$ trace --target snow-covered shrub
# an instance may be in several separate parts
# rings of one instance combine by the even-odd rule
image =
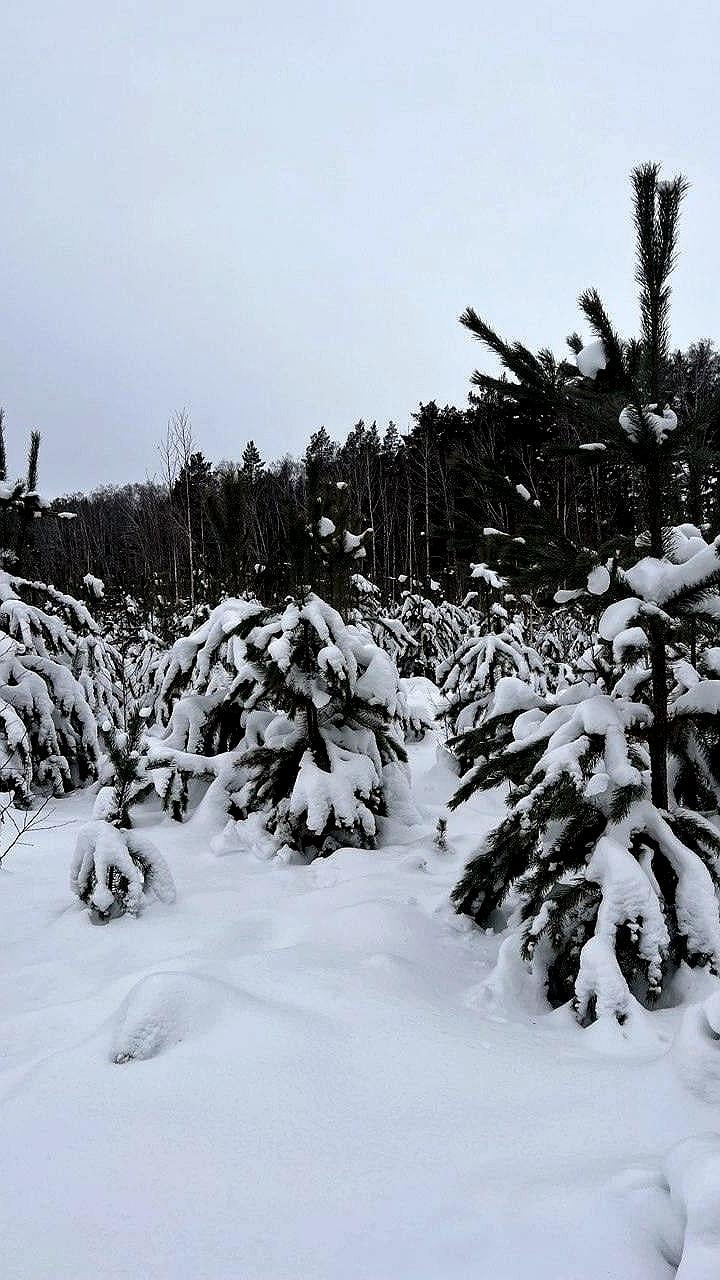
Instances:
[[[239,817],[258,810],[266,814],[266,826],[289,846],[311,857],[332,853],[339,845],[375,846],[378,818],[386,809],[386,767],[405,758],[400,723],[404,709],[397,670],[387,655],[375,645],[365,629],[346,625],[336,610],[312,593],[302,602],[289,602],[282,611],[267,610],[256,618],[247,618],[242,627],[249,663],[262,677],[251,703],[272,709],[257,744],[244,752],[239,763],[251,773],[235,801]]]
[[[716,984],[711,996],[690,1005],[685,1011],[671,1047],[671,1059],[674,1067],[686,1087],[706,1102],[717,1104],[720,1100],[720,990]]]
[[[0,786],[14,790],[18,799],[27,801],[34,788],[60,793],[95,777],[100,751],[98,728],[120,722],[119,655],[105,642],[85,605],[51,586],[0,572]]]
[[[107,821],[97,820],[84,825],[79,831],[71,871],[71,887],[82,903],[87,905],[94,921],[104,923],[125,913],[139,915],[145,897],[152,896],[167,904],[175,900],[175,887],[167,863],[151,841],[134,831],[121,831]]]
[[[97,602],[102,601],[105,595],[105,585],[103,580],[89,572],[83,576],[83,586],[89,600]]]

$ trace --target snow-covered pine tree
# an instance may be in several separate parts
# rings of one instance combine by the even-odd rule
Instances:
[[[497,629],[495,624],[499,616],[506,619],[507,613],[503,603],[507,590],[507,582],[493,567],[483,562],[471,563],[470,571],[473,587],[468,593],[462,603],[464,608],[474,606],[479,614],[478,625],[483,625],[487,631]]]
[[[153,782],[149,774],[144,742],[147,710],[134,701],[126,683],[123,687],[123,729],[106,723],[106,754],[102,763],[101,787],[96,797],[92,820],[79,829],[71,870],[71,888],[90,913],[94,923],[106,923],[123,914],[138,915],[146,898],[152,896],[167,904],[175,900],[175,886],[169,867],[157,848],[146,836],[132,830],[131,809],[152,792]]]
[[[399,673],[404,677],[419,675],[435,681],[438,665],[448,659],[454,652],[461,638],[476,619],[471,607],[456,604],[441,597],[439,584],[432,582],[427,586],[431,594],[422,594],[417,591],[406,591],[391,615],[400,623],[404,631],[411,637],[413,644],[398,650],[397,658]]]
[[[550,688],[555,688],[564,683],[571,682],[578,678],[581,661],[593,647],[592,621],[582,613],[578,600],[573,605],[557,607],[540,616],[537,623],[534,643],[543,663]]]
[[[353,596],[357,594],[357,588],[353,589],[352,576],[359,571],[367,555],[367,544],[374,534],[371,527],[357,535],[347,529],[348,490],[346,482],[338,481],[333,488],[315,499],[313,516],[307,528],[309,559],[309,581],[344,618],[348,617],[353,604]]]
[[[273,701],[274,683],[254,654],[246,652],[245,637],[263,611],[258,601],[231,599],[222,602],[203,625],[174,644],[165,666],[156,701],[157,725],[148,739],[149,762],[159,794],[171,815],[179,819],[186,810],[191,785],[198,793],[216,780],[223,793],[223,807],[236,814],[246,807],[236,797],[245,784],[250,786],[245,763],[246,752],[253,762],[264,745],[264,731],[278,709],[286,707],[286,700]],[[356,536],[344,528],[345,486],[340,486],[330,498],[318,499],[315,516],[307,530],[309,568],[323,582],[341,607],[349,610],[351,601],[350,575],[365,558],[365,542],[372,531]],[[358,629],[356,640],[372,646],[371,636]],[[321,511],[332,510],[334,520]]]
[[[105,820],[121,829],[129,829],[132,825],[130,810],[153,792],[153,782],[148,773],[144,740],[146,729],[146,713],[137,705],[130,705],[125,711],[125,727],[121,729],[108,725],[106,733],[107,740],[104,783],[97,797],[94,809],[94,816]]]
[[[370,633],[374,642],[388,653],[399,670],[408,668],[410,655],[418,649],[417,642],[397,615],[394,607],[383,603],[379,588],[360,573],[353,573],[350,578],[351,606],[348,620],[354,624],[364,626]]]
[[[244,625],[261,614],[262,608],[258,601],[228,598],[213,609],[205,623],[173,644],[161,674],[154,707],[156,721],[147,740],[149,762],[157,791],[172,817],[180,820],[186,810],[191,784],[197,783],[200,790],[222,776],[230,792],[238,783],[235,767],[237,754],[244,746],[248,705],[262,677],[248,662],[242,632]]]
[[[26,580],[0,570],[0,785],[13,789],[19,802],[28,803],[32,791],[37,788],[58,794],[95,777],[100,751],[98,731],[106,723],[120,723],[118,656],[104,641],[85,604],[45,583]]]
[[[119,723],[117,654],[105,641],[84,603],[48,584],[23,577],[7,568],[29,560],[34,523],[39,517],[67,516],[71,513],[55,513],[37,491],[40,433],[31,433],[26,480],[8,482],[3,417],[0,411],[0,677],[0,789],[13,791],[16,804],[29,805],[34,790],[59,794],[95,776],[99,757],[98,729],[104,722]]]
[[[522,614],[510,619],[502,601],[507,583],[484,563],[471,566],[471,576],[479,583],[482,594],[481,607],[483,621],[472,626],[449,659],[437,666],[437,678],[444,704],[438,716],[444,723],[448,743],[464,774],[473,761],[479,740],[475,735],[468,736],[487,716],[492,706],[499,680],[512,677],[538,692],[546,691],[547,684],[545,667],[536,649],[525,640]],[[489,748],[491,739],[485,734],[482,741]],[[503,684],[502,689],[506,696],[508,685]],[[497,716],[492,723],[499,725]]]
[[[174,902],[176,894],[173,877],[165,860],[153,842],[132,829],[131,808],[142,801],[153,789],[143,748],[145,717],[140,707],[125,704],[125,728],[108,728],[107,756],[105,763],[107,779],[96,798],[92,820],[79,829],[71,870],[71,889],[87,908],[94,923],[106,923],[123,914],[138,915],[146,898],[152,896],[165,903]]]
[[[470,735],[492,710],[499,682],[511,678],[537,692],[545,692],[547,685],[544,665],[536,650],[525,642],[520,620],[513,620],[492,631],[473,630],[457,649],[451,660],[438,667],[438,678],[444,705],[438,717],[444,722],[449,746],[458,760],[463,773],[470,767],[477,748],[477,739]],[[507,697],[508,686],[505,682],[500,692]]]
[[[143,617],[145,611],[136,597],[120,590],[108,590],[104,581],[92,573],[86,573],[82,580],[82,593],[107,642],[123,657],[124,677],[135,699],[151,694],[153,679],[162,654],[166,651],[166,645],[144,624]]]
[[[361,574],[351,574],[350,584],[352,605],[348,619],[355,627],[364,629],[375,644],[386,652],[398,668],[407,666],[407,656],[418,648],[416,642],[399,619],[391,614],[390,610],[384,607],[379,589]],[[419,742],[434,728],[434,716],[428,712],[423,695],[424,691],[416,689],[417,681],[408,677],[402,677],[400,683],[404,698],[403,728],[406,742]]]
[[[105,924],[123,914],[139,915],[146,897],[153,896],[165,903],[174,902],[176,894],[174,882],[167,863],[153,843],[140,832],[120,829],[108,820],[92,820],[79,830],[71,868],[71,888],[83,904],[88,907],[93,922]]]
[[[393,766],[406,760],[401,729],[403,702],[396,667],[364,629],[346,625],[337,610],[311,592],[305,599],[245,620],[241,628],[251,666],[260,674],[261,683],[252,703],[273,708],[257,745],[248,749],[241,758],[241,767],[249,771],[248,781],[235,798],[236,817],[259,811],[279,841],[309,858],[328,855],[343,844],[369,848],[375,847],[378,817],[386,812],[389,792],[398,786]]]
[[[41,437],[39,432],[31,431],[27,462],[26,478],[13,481],[8,479],[6,446],[4,424],[4,412],[0,407],[0,567],[24,568],[28,553],[32,549],[34,519],[49,513],[49,504],[38,493],[38,466]]]
[[[650,1006],[680,962],[720,969],[720,926],[717,891],[720,880],[720,836],[712,819],[719,805],[720,703],[712,650],[698,654],[698,635],[720,615],[720,539],[708,544],[691,526],[672,528],[668,515],[677,497],[669,491],[669,477],[685,446],[683,427],[667,399],[670,278],[675,259],[678,216],[685,185],[682,179],[661,183],[657,166],[647,165],[632,174],[642,329],[640,341],[620,342],[595,291],[582,295],[581,305],[598,338],[591,348],[578,349],[579,379],[567,376],[566,408],[592,427],[593,437],[581,448],[591,464],[621,462],[633,479],[641,556],[619,538],[612,554],[592,557],[546,519],[541,538],[531,518],[524,530],[525,570],[538,578],[560,558],[572,590],[559,593],[563,601],[583,591],[605,605],[600,619],[597,674],[524,708],[512,719],[507,749],[468,773],[452,803],[457,806],[477,788],[510,782],[509,814],[489,835],[453,893],[454,905],[484,926],[496,922],[498,908],[508,901],[520,928],[524,955],[545,966],[548,995],[553,1005],[572,1000],[581,1023],[609,1014],[624,1022],[637,1000]],[[464,321],[486,342],[490,331],[469,312]],[[683,637],[693,660],[671,661]]]

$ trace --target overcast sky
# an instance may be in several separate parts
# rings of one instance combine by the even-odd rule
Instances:
[[[338,438],[360,417],[405,425],[420,400],[463,403],[480,350],[456,323],[469,302],[507,335],[562,350],[564,336],[579,323],[574,300],[582,286],[597,285],[624,331],[635,325],[627,173],[645,158],[685,171],[693,185],[685,210],[674,324],[676,342],[720,334],[718,240],[720,224],[720,5],[712,0],[588,4],[465,0],[215,2],[0,1],[0,264],[2,272],[1,402],[6,406],[11,462],[19,472],[29,427],[43,431],[42,487],[52,493],[139,478],[158,469],[155,445],[173,408],[189,406],[198,443],[209,458],[237,457],[251,435],[267,457],[301,451],[310,432],[322,424]]]

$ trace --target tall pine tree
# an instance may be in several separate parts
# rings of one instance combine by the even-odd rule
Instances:
[[[557,599],[581,598],[601,611],[593,666],[572,686],[507,712],[508,742],[503,753],[479,762],[464,779],[452,804],[458,805],[478,788],[509,781],[509,815],[490,833],[453,893],[455,906],[484,926],[497,920],[497,909],[509,902],[525,957],[545,967],[549,1000],[558,1005],[571,998],[583,1024],[605,1014],[624,1022],[637,1000],[650,1006],[680,962],[720,969],[720,837],[710,819],[720,796],[720,690],[710,632],[720,612],[720,539],[709,544],[692,524],[673,524],[678,502],[672,480],[693,442],[671,402],[670,279],[676,258],[679,212],[686,185],[682,177],[663,183],[657,165],[644,165],[632,173],[641,327],[639,339],[621,341],[596,290],[584,292],[579,302],[594,335],[591,344],[574,341],[576,370],[563,366],[555,405],[524,346],[504,344],[471,312],[463,318],[477,336],[502,354],[506,368],[517,380],[510,393],[516,404],[536,405],[547,456],[568,454],[569,445],[555,418],[581,423],[583,443],[572,452],[590,467],[623,467],[632,480],[636,534],[587,551],[520,486],[502,481],[522,529],[519,543],[496,530],[508,558],[504,571],[536,586],[565,580]]]

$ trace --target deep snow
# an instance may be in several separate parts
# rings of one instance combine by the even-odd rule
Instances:
[[[432,846],[433,815],[440,814],[455,782],[430,739],[411,749],[415,790],[430,819],[422,837],[375,852],[346,850],[306,868],[265,861],[244,848],[216,855],[204,816],[179,826],[156,816],[145,828],[167,859],[178,888],[175,904],[149,903],[142,916],[95,927],[69,891],[69,870],[76,831],[89,816],[93,798],[79,795],[56,804],[53,829],[11,853],[0,875],[0,1148],[3,1164],[0,1271],[5,1280],[139,1280],[575,1280],[666,1280],[674,1274],[683,1244],[683,1188],[697,1163],[691,1146],[667,1154],[680,1140],[702,1134],[701,1163],[707,1196],[688,1216],[710,1235],[693,1241],[694,1256],[712,1269],[681,1271],[690,1280],[715,1274],[714,1210],[712,1135],[720,1128],[720,1044],[716,1003],[650,1014],[627,1038],[605,1026],[582,1032],[564,1010],[549,1015],[506,948],[497,968],[498,942],[451,912],[447,893],[502,800],[498,795],[477,798],[449,820],[450,854]],[[708,977],[694,986],[696,1000],[718,988]]]

